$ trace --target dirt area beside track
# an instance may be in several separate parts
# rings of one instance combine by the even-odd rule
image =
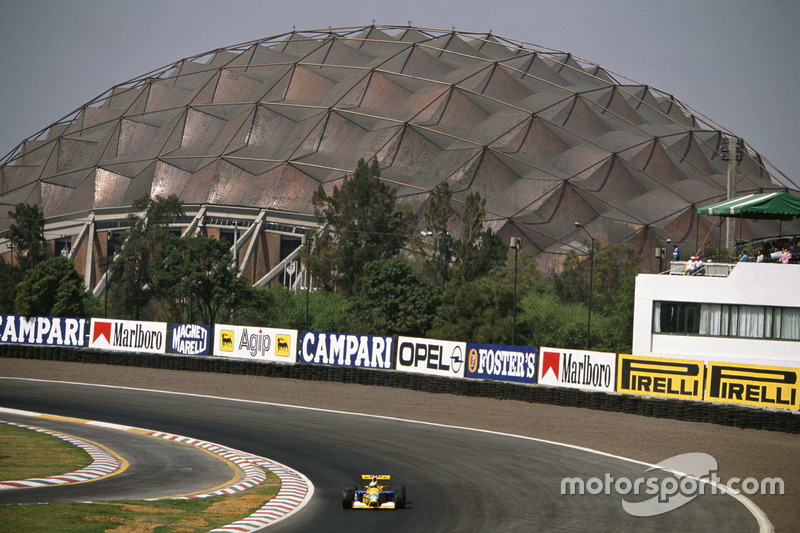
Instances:
[[[0,362],[0,376],[31,378],[124,386],[254,400],[387,416],[476,428],[537,438],[581,446],[654,464],[681,453],[706,452],[718,460],[718,476],[724,483],[732,478],[782,478],[786,494],[748,496],[766,513],[778,532],[795,531],[800,513],[800,435],[741,429],[703,423],[686,422],[575,408],[428,393],[383,387],[220,374],[199,373],[88,364],[2,358]],[[368,388],[373,390],[376,402],[366,406],[364,400]]]

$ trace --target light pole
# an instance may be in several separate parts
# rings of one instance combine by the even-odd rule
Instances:
[[[516,316],[517,294],[517,261],[518,251],[521,245],[521,239],[517,237],[512,237],[510,240],[510,247],[515,250],[514,287],[514,295],[512,315],[512,333],[511,344],[515,346],[515,330]]]
[[[111,232],[109,230],[106,234],[106,242],[105,265],[105,276],[104,299],[104,318],[107,318],[108,297],[110,277],[109,266],[109,252],[110,254],[109,246],[110,236]]]
[[[588,302],[587,336],[586,341],[586,350],[590,350],[591,310],[592,312],[592,299],[593,277],[593,257],[594,239],[592,236],[581,223],[575,221],[575,226],[583,230],[590,239],[591,243],[590,250],[590,280]]]
[[[305,327],[307,332],[309,329],[309,307],[310,285],[310,261],[311,247],[314,239],[309,239],[305,233],[302,237],[302,245],[306,247],[306,264],[304,269],[306,290]]]

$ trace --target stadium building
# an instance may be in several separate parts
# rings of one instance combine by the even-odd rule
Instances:
[[[675,97],[572,54],[489,33],[377,25],[287,33],[186,58],[116,86],[20,144],[0,161],[0,251],[9,262],[8,213],[19,203],[38,204],[46,217],[46,236],[56,252],[71,256],[96,295],[105,285],[97,259],[113,252],[113,235],[124,231],[131,203],[136,197],[176,194],[184,204],[186,218],[173,221],[172,231],[185,235],[201,234],[229,240],[244,277],[256,285],[281,279],[304,234],[317,226],[310,197],[321,183],[328,191],[356,168],[357,160],[377,157],[383,178],[395,188],[399,199],[423,214],[431,191],[445,180],[454,192],[452,207],[455,232],[463,199],[474,190],[487,200],[488,222],[504,239],[521,238],[522,248],[537,252],[542,268],[557,267],[568,250],[587,251],[587,233],[604,244],[629,243],[649,256],[669,238],[689,253],[706,237],[716,241],[721,228],[711,219],[698,217],[697,207],[726,199],[728,163],[722,156],[730,138],[739,139]],[[745,141],[734,171],[736,195],[798,188]],[[778,222],[742,220],[738,235],[743,240],[778,234]]]

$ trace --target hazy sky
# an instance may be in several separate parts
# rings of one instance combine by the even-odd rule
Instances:
[[[800,1],[794,0],[533,0],[526,1],[479,0],[283,0],[0,0],[0,158],[24,139],[50,125],[112,87],[180,59],[222,47],[297,30],[376,24],[406,25],[492,33],[568,52],[671,94],[710,119],[743,138],[795,182],[800,184],[800,151],[797,144],[800,67]]]

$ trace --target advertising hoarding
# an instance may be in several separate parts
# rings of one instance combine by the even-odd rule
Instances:
[[[18,315],[10,315],[0,314],[0,342],[11,343],[83,347],[85,343],[86,325],[87,320],[83,318],[41,317],[29,317]]]
[[[463,378],[465,371],[465,363],[466,343],[449,341],[407,337],[400,336],[397,343],[396,369],[407,372],[418,373],[448,377],[456,377]]]
[[[615,392],[615,378],[617,366],[617,355],[613,353],[561,349],[542,347],[540,353],[537,382],[540,384],[605,392]]]
[[[211,335],[211,326],[188,324],[178,324],[174,323],[170,325],[170,339],[167,352],[171,354],[188,355],[210,355]]]
[[[89,346],[96,349],[155,353],[165,353],[167,324],[162,322],[135,321],[92,318],[91,323]]]
[[[709,361],[708,365],[705,397],[707,401],[787,409],[800,409],[800,394],[798,394],[798,379],[800,375],[800,369],[793,368],[715,362]]]
[[[533,384],[536,379],[536,348],[499,345],[469,343],[467,347],[467,361],[465,373],[465,378],[484,379]]]
[[[298,362],[303,363],[382,369],[391,369],[393,356],[393,336],[379,336],[302,331],[301,335]]]
[[[217,356],[286,363],[295,363],[297,358],[296,350],[297,330],[293,330],[246,326],[224,325],[217,324],[214,329],[213,355]]]
[[[661,358],[620,354],[619,359],[617,383],[617,392],[621,393],[694,400],[702,400],[705,363],[699,360],[691,360],[672,358]]]

